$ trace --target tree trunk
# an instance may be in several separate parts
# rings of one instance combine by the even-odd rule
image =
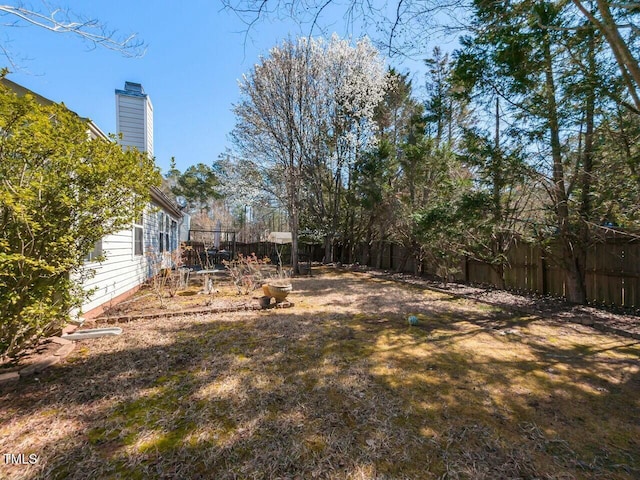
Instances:
[[[382,267],[383,255],[384,245],[383,241],[377,241],[377,246],[375,262],[373,266],[377,269],[381,269]]]
[[[329,234],[324,237],[324,252],[325,250],[324,259],[324,264],[334,263],[334,236]]]
[[[504,269],[504,264],[502,263],[498,263],[500,264],[496,264],[492,265],[492,269],[496,274],[496,287],[499,289],[504,290],[505,288]]]
[[[587,91],[585,107],[585,126],[584,149],[582,156],[582,174],[580,178],[581,185],[580,214],[579,236],[576,246],[576,268],[583,283],[581,287],[586,302],[586,265],[588,248],[592,240],[589,224],[592,216],[592,201],[591,203],[594,148],[595,106],[595,90],[597,83],[595,76],[596,72],[595,45],[595,33],[591,30],[588,42],[587,63],[589,70],[586,85]]]
[[[404,248],[404,250],[400,259],[400,261],[396,269],[396,272],[401,273],[404,271],[406,264],[411,253],[410,249]]]
[[[372,264],[372,248],[371,241],[367,240],[365,244],[365,247],[363,253],[362,264],[364,265],[371,266]]]
[[[557,223],[563,250],[563,265],[565,269],[567,290],[566,289],[567,300],[577,303],[586,303],[586,289],[584,285],[584,277],[578,267],[575,254],[573,233],[569,221],[569,214],[568,199],[565,182],[561,148],[560,135],[553,67],[553,63],[548,32],[543,39],[543,49],[544,53],[548,124],[553,164],[553,181],[552,192]]]
[[[502,254],[504,249],[505,235],[500,229],[502,224],[503,216],[502,192],[505,181],[503,177],[503,159],[500,147],[500,118],[499,97],[496,97],[495,112],[495,149],[493,153],[492,164],[492,176],[493,190],[492,194],[493,202],[493,221],[494,227],[498,229],[493,236],[491,248],[492,250],[492,268],[495,272],[497,276],[497,282],[496,286],[500,289],[504,289],[505,285],[504,278],[504,262]],[[493,263],[499,260],[499,264]]]
[[[358,247],[359,242],[355,238],[355,215],[351,214],[350,216],[348,232],[349,258],[349,263],[354,263],[356,259],[356,250]]]
[[[363,252],[363,257],[362,261],[364,265],[367,265],[373,267],[372,247],[373,245],[373,234],[372,221],[369,221],[366,231],[364,251]]]
[[[299,275],[298,256],[298,220],[299,222],[297,208],[294,208],[291,216],[291,220],[290,225],[292,237],[291,250],[291,254],[292,276]]]
[[[625,41],[621,36],[617,25],[609,7],[610,2],[603,0],[597,0],[597,7],[602,17],[602,22],[598,19],[584,6],[580,0],[573,0],[573,2],[587,19],[602,33],[610,47],[613,54],[617,62],[624,82],[630,95],[633,99],[637,110],[636,113],[640,110],[640,97],[638,94],[638,88],[640,85],[640,66],[638,60],[634,57]]]

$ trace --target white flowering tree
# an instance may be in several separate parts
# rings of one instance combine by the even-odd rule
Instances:
[[[375,146],[377,125],[374,121],[374,111],[383,98],[386,80],[386,66],[378,52],[366,37],[354,45],[334,34],[329,42],[322,45],[322,57],[318,59],[322,64],[325,112],[323,130],[323,154],[309,159],[309,174],[311,180],[307,191],[310,199],[307,203],[308,211],[313,227],[323,233],[325,241],[325,260],[332,261],[334,240],[341,226],[349,223],[350,210],[345,208],[345,196],[351,189],[354,166],[362,152]]]
[[[243,77],[239,84],[242,97],[240,102],[234,106],[237,122],[231,137],[243,156],[259,164],[265,177],[276,178],[282,186],[278,191],[279,199],[286,208],[289,215],[292,235],[292,261],[294,272],[297,268],[298,231],[303,169],[305,154],[317,144],[316,100],[320,94],[317,83],[312,80],[320,77],[320,66],[314,60],[316,56],[313,51],[317,47],[317,42],[301,39],[296,42],[286,41],[281,45],[271,49],[268,56],[262,57],[250,72]]]
[[[261,176],[272,193],[279,198],[289,214],[292,237],[292,260],[295,272],[297,268],[298,233],[302,209],[318,223],[331,240],[337,228],[336,220],[332,219],[340,205],[341,194],[347,181],[344,172],[352,165],[360,150],[373,142],[375,131],[373,112],[384,91],[385,67],[383,61],[367,39],[361,40],[354,46],[334,35],[330,40],[301,38],[294,42],[289,40],[271,50],[268,56],[262,58],[240,82],[241,100],[234,108],[237,120],[232,137],[243,158],[250,159],[262,170]]]

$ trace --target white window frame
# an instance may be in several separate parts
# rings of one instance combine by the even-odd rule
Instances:
[[[144,256],[144,213],[141,213],[139,217],[133,222],[132,231],[132,254],[133,258]],[[140,242],[137,241],[137,237],[136,233],[139,231],[140,233]],[[140,253],[137,253],[137,249],[138,243],[140,246]]]
[[[94,244],[94,247],[92,251],[88,253],[84,260],[86,264],[87,263],[92,263],[97,262],[97,259],[103,255],[103,240],[101,239]]]

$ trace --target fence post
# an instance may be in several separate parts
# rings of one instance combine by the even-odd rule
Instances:
[[[537,247],[538,249],[538,266],[537,282],[539,291],[543,295],[547,294],[547,281],[546,262],[544,256],[543,250],[541,247]]]
[[[467,285],[468,284],[470,283],[469,276],[469,259],[468,255],[465,255],[464,258],[463,265],[464,281]]]

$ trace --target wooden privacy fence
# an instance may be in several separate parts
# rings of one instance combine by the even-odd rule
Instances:
[[[236,244],[237,252],[246,256],[255,253],[258,258],[270,257],[272,263],[277,263],[278,259],[274,243],[268,242],[238,243]],[[325,252],[320,245],[299,244],[298,252],[300,261],[321,261]],[[277,246],[281,252],[283,265],[288,265],[291,261],[291,244],[287,244]]]
[[[274,243],[268,242],[255,242],[251,243],[231,242],[220,242],[220,248],[228,251],[231,258],[235,258],[239,254],[246,256],[254,254],[259,258],[269,257],[272,263],[277,264],[278,259]],[[208,257],[215,257],[206,243],[199,241],[189,241],[183,243],[182,259],[184,264],[191,267],[204,267],[202,259],[206,252],[209,252]],[[299,256],[302,261],[321,261],[323,257],[324,252],[321,246],[317,245],[300,244],[299,249]],[[290,265],[291,257],[291,245],[280,245],[279,248],[281,252],[283,265]]]
[[[586,276],[587,301],[592,304],[601,304],[632,308],[640,307],[640,241],[624,236],[612,236],[590,248],[587,255]],[[556,246],[546,253],[536,244],[518,243],[508,251],[509,265],[504,268],[505,289],[523,291],[560,297],[566,297],[566,283],[564,270],[557,260],[561,255],[560,246]],[[400,245],[385,243],[374,247],[364,256],[364,247],[357,250],[352,261],[368,260],[367,265],[395,271],[404,262],[403,272],[413,273],[419,271],[426,275],[437,275],[437,267],[424,262],[418,270],[412,257],[407,258],[407,251]],[[498,286],[500,282],[497,273],[486,263],[466,258],[459,266],[453,279],[460,281]]]
[[[612,235],[606,240],[591,247],[587,253],[586,279],[587,301],[591,303],[633,308],[640,307],[640,241],[621,235]],[[505,289],[562,297],[566,296],[565,271],[557,260],[561,255],[559,246],[553,247],[547,254],[537,245],[520,242],[508,251],[509,264],[504,269]],[[348,254],[344,260],[349,263],[358,262],[376,268],[396,270],[404,263],[401,271],[411,273],[418,271],[426,275],[437,275],[436,266],[425,262],[417,268],[413,259],[401,245],[383,242],[368,249],[363,245],[355,249],[352,258]],[[466,258],[460,265],[454,276],[455,280],[496,286],[500,283],[497,274],[489,264]],[[235,252],[247,255],[254,253],[259,257],[270,257],[273,263],[277,262],[274,245],[268,242],[244,243],[235,242]],[[302,244],[300,248],[301,260],[322,261],[324,253],[322,246]],[[187,264],[196,265],[205,248],[201,242],[191,242],[192,250],[186,253]],[[285,265],[290,264],[290,246],[284,246],[282,260]],[[343,257],[338,246],[336,258]]]
[[[588,250],[585,277],[587,301],[593,304],[601,304],[632,308],[640,306],[640,243],[621,239],[609,239],[605,242],[594,245]],[[545,254],[539,246],[521,243],[510,249],[508,254],[509,264],[504,273],[506,289],[534,292],[560,297],[566,297],[566,272],[557,260],[561,255],[559,246],[552,247],[550,254]],[[495,285],[499,283],[495,272],[489,265],[475,261],[468,261],[467,281]]]

